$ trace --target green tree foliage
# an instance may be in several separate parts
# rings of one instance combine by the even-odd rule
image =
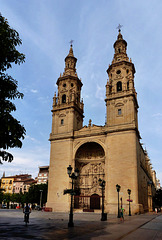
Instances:
[[[6,193],[2,196],[4,197],[3,201],[7,204],[7,208],[9,208],[9,202],[10,204],[12,194],[10,193]]]
[[[46,203],[47,201],[47,192],[48,188],[47,184],[40,184],[36,185],[32,185],[29,189],[28,193],[26,193],[26,198],[27,202],[31,203],[34,204],[32,203],[37,203],[39,206],[40,202],[40,194],[41,194],[40,190],[43,190],[42,195],[42,204]]]
[[[20,123],[20,122],[11,115],[11,112],[16,110],[16,106],[12,101],[18,98],[23,98],[23,94],[17,90],[18,86],[18,82],[6,73],[7,69],[12,68],[12,63],[18,64],[23,63],[25,59],[25,55],[20,52],[15,48],[23,43],[19,36],[18,32],[10,27],[7,20],[0,14],[0,163],[2,163],[2,160],[11,162],[13,160],[13,156],[5,149],[17,147],[22,148],[22,139],[24,139],[25,133],[25,128]]]
[[[39,205],[40,203],[40,194],[41,194],[40,190],[43,190],[42,195],[42,205],[46,203],[47,201],[47,197],[48,185],[46,184],[40,184],[38,185],[31,185],[31,188],[30,186],[29,191],[23,194],[24,193],[14,193],[12,194],[8,193],[0,192],[0,202],[1,204],[3,200],[6,203],[8,208],[9,208],[9,204],[10,202],[15,203],[23,204],[27,202],[32,204],[36,204],[35,203]]]
[[[11,199],[10,199],[12,203],[23,203],[23,194],[21,193],[14,193],[11,195]]]
[[[1,204],[4,198],[4,195],[2,191],[0,191],[0,204]]]

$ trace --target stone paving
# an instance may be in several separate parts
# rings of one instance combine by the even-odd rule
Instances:
[[[108,220],[103,222],[100,221],[101,215],[100,213],[74,213],[74,228],[68,228],[68,221],[69,217],[68,213],[54,213],[37,211],[33,211],[30,215],[30,224],[26,227],[23,221],[23,215],[22,210],[10,210],[0,209],[0,240],[7,239],[19,240],[23,239],[56,240],[64,240],[70,239],[83,240],[89,240],[87,239],[96,240],[104,239],[111,240],[132,240],[136,239],[141,240],[162,240],[162,215],[160,214],[150,213],[133,216],[125,216],[125,222],[120,222],[116,215],[108,215]]]

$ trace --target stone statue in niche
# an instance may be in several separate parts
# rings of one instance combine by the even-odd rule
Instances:
[[[94,167],[94,173],[97,173],[98,170],[97,163]]]
[[[98,185],[98,181],[96,176],[95,178],[94,176],[92,186],[94,186]]]

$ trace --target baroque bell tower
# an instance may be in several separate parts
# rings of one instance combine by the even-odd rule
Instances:
[[[123,38],[119,27],[119,33],[117,39],[114,44],[114,48],[115,52],[111,65],[108,66],[107,72],[109,77],[109,81],[107,82],[106,89],[106,97],[105,102],[106,100],[107,114],[107,124],[108,128],[113,130],[115,128],[122,129],[126,129],[131,127],[138,129],[138,119],[137,115],[138,109],[137,95],[134,86],[134,79],[135,69],[134,65],[131,60],[128,58],[126,50],[127,50],[127,42]]]
[[[76,66],[77,58],[74,57],[72,45],[72,43],[70,48],[69,53],[65,59],[65,68],[63,74],[58,78],[57,82],[58,90],[58,94],[56,98],[56,92],[53,99],[53,107],[52,111],[53,115],[52,130],[52,135],[63,133],[70,133],[81,128],[82,128],[83,120],[83,102],[81,99],[81,89],[82,85],[83,85],[81,81],[78,77],[76,71]]]
[[[105,103],[106,101],[107,119],[106,126],[108,135],[107,136],[107,144],[108,150],[107,161],[109,167],[107,171],[107,186],[109,190],[106,193],[108,201],[107,207],[109,211],[115,211],[114,206],[115,202],[117,205],[116,198],[116,194],[114,190],[116,185],[120,183],[122,187],[120,192],[125,200],[127,197],[126,189],[131,189],[132,193],[133,205],[134,211],[139,211],[138,186],[138,178],[137,174],[138,170],[138,163],[137,156],[140,154],[136,151],[139,147],[139,141],[140,137],[138,129],[138,107],[137,96],[134,85],[134,81],[135,69],[134,65],[127,55],[127,42],[123,38],[119,27],[119,32],[116,40],[113,46],[115,51],[111,65],[110,64],[107,70],[109,79],[106,85],[106,96]]]
[[[72,44],[71,44],[69,52],[65,59],[65,66],[63,74],[61,74],[57,81],[58,90],[58,94],[55,93],[53,100],[52,117],[52,131],[50,135],[50,141],[51,145],[50,158],[49,177],[48,188],[48,193],[47,206],[52,207],[53,211],[61,211],[69,208],[69,199],[67,195],[63,195],[63,190],[67,188],[69,180],[66,170],[70,164],[73,168],[75,164],[73,159],[74,137],[74,132],[81,129],[83,124],[83,102],[81,99],[81,89],[83,85],[81,81],[78,77],[76,71],[76,66],[77,58],[74,57]]]

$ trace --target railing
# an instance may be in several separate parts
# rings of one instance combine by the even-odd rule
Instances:
[[[100,198],[102,197],[96,194],[94,194],[90,196],[74,196],[74,208],[77,209],[101,209]]]

